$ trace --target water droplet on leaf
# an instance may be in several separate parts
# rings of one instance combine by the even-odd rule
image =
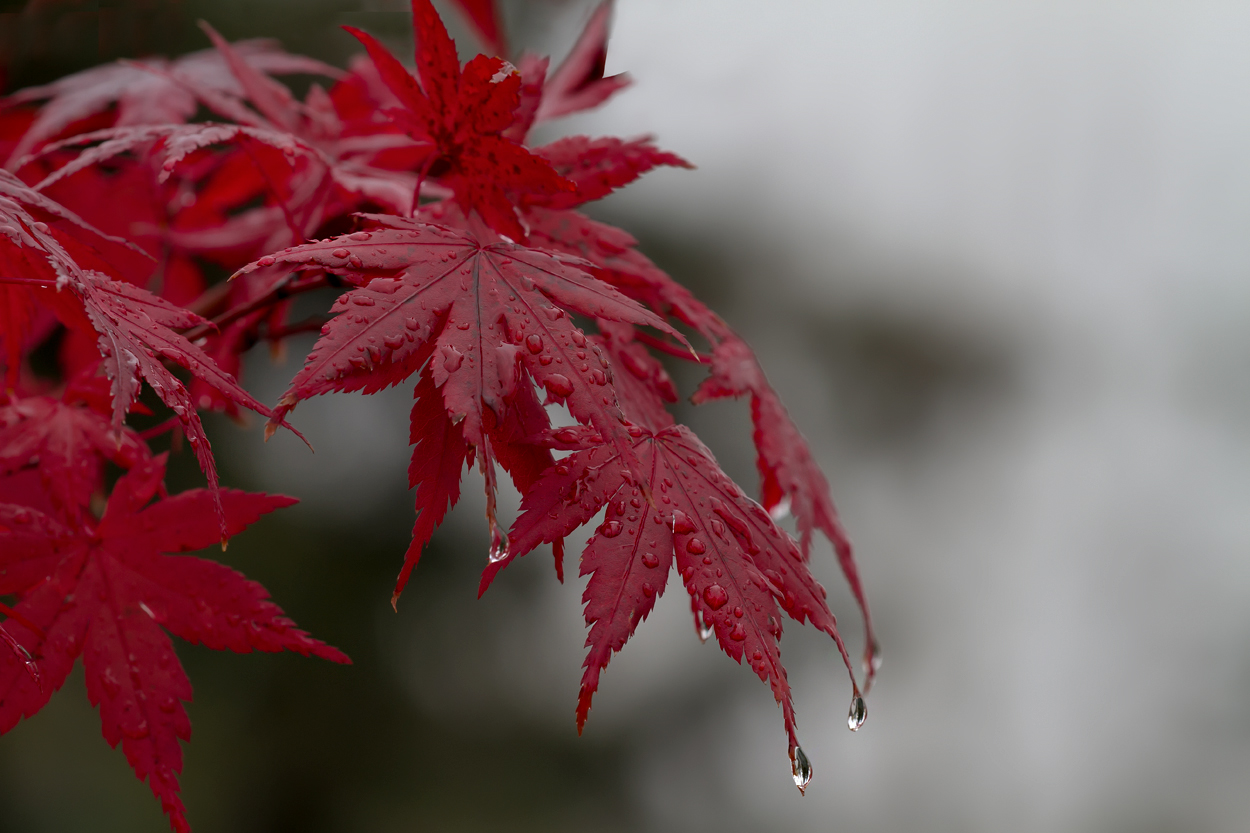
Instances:
[[[718,584],[711,584],[703,591],[703,598],[706,604],[713,610],[717,610],[728,602],[728,595],[726,590]]]

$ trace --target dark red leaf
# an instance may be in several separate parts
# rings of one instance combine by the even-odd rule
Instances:
[[[242,652],[290,650],[344,663],[348,657],[294,627],[261,586],[222,565],[194,557],[162,554],[196,550],[216,543],[221,535],[212,495],[206,489],[187,492],[146,506],[160,486],[165,466],[159,457],[136,466],[119,480],[97,529],[70,530],[27,508],[0,504],[0,593],[19,593],[17,611],[43,630],[42,636],[26,630],[14,635],[37,662],[44,682],[42,688],[31,679],[18,656],[0,657],[0,732],[8,732],[21,718],[33,716],[62,684],[79,655],[83,655],[89,700],[100,707],[104,738],[114,747],[120,742],[136,777],[149,783],[176,831],[189,830],[177,791],[183,756],[178,741],[190,739],[190,725],[182,704],[191,698],[191,688],[165,631],[212,648]],[[295,503],[289,498],[222,490],[221,498],[229,534],[237,534],[268,511]]]

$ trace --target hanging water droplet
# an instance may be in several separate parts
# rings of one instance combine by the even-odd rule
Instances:
[[[488,555],[488,561],[493,564],[501,561],[507,558],[509,553],[509,544],[507,536],[500,531],[497,536],[492,536],[493,540]]]
[[[714,631],[714,625],[706,621],[700,612],[696,612],[695,619],[696,632],[701,643],[705,643],[712,635]]]
[[[813,768],[802,748],[796,745],[792,752],[792,768],[794,783],[803,794],[813,775]]]
[[[848,728],[852,731],[856,731],[862,726],[866,719],[866,704],[862,696],[861,697],[857,691],[853,697],[848,716]]]

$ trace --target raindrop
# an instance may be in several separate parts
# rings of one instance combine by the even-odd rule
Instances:
[[[345,248],[337,248],[330,253],[336,258],[345,259],[351,254],[349,250]]]
[[[610,520],[601,525],[600,532],[604,538],[613,538],[619,536],[623,528],[621,522],[614,520]]]
[[[728,600],[728,595],[725,589],[718,584],[711,584],[703,591],[703,598],[706,604],[713,610],[717,610],[726,604]]]
[[[649,552],[643,555],[642,562],[647,568],[656,568],[659,563],[659,558],[655,553]]]
[[[567,397],[574,392],[573,386],[568,378],[561,374],[552,374],[543,381],[545,386],[551,394],[560,397]]]
[[[459,369],[463,361],[463,354],[455,348],[445,344],[442,348],[444,369],[448,372],[454,372]]]
[[[541,352],[543,348],[543,342],[541,337],[536,334],[532,334],[527,337],[526,342],[527,349],[533,354],[537,354]]]
[[[747,634],[745,629],[741,623],[737,621],[730,630],[730,638],[735,641],[741,641],[745,640]]]
[[[509,542],[507,536],[501,531],[497,531],[492,537],[492,543],[489,551],[488,558],[489,563],[493,564],[502,561],[508,557],[509,551]]]
[[[866,704],[862,696],[856,691],[853,697],[848,716],[848,728],[852,731],[856,731],[862,726],[866,719]]]
[[[796,745],[792,752],[792,768],[794,783],[803,794],[813,775],[813,768],[802,748]]]
[[[696,632],[701,643],[705,643],[712,635],[714,631],[714,625],[706,621],[702,616],[700,612],[696,612],[695,617],[695,622]]]
[[[274,265],[276,259],[269,255],[262,257],[257,261],[258,266],[263,267],[268,267]]]
[[[706,546],[698,537],[689,539],[686,546],[687,551],[698,556],[706,551]]]

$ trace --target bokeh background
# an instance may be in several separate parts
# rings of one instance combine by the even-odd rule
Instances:
[[[286,492],[304,499],[236,540],[224,558],[264,584],[300,624],[354,656],[348,669],[293,656],[225,655],[179,644],[196,690],[183,790],[196,831],[903,831],[1154,833],[1250,830],[1250,48],[1250,5],[1235,2],[806,0],[619,0],[608,71],[630,70],[638,83],[604,109],[549,131],[655,136],[700,169],[657,172],[597,208],[748,337],[826,470],[857,549],[886,656],[862,731],[845,731],[850,687],[826,638],[791,626],[783,644],[815,779],[804,798],[792,786],[780,716],[765,686],[694,635],[683,593],[671,590],[607,673],[583,738],[572,720],[584,637],[576,578],[557,585],[544,551],[510,568],[481,601],[474,599],[488,544],[477,476],[425,555],[396,615],[387,603],[411,524],[406,419],[410,390],[309,401],[294,415],[319,452],[220,421],[210,426],[228,484]],[[118,0],[112,3],[0,3],[0,49],[9,90],[115,57],[203,48],[194,20],[204,16],[231,38],[262,35],[342,65],[355,44],[336,24],[364,25],[404,52],[411,42],[402,0]],[[101,737],[78,672],[44,711],[0,740],[0,830],[152,832],[167,829],[155,801]],[[582,0],[505,2],[516,44],[562,56],[590,10]],[[745,404],[681,410],[739,481],[755,486]],[[853,647],[863,636],[827,545],[817,547],[815,565]],[[301,343],[284,366],[254,355],[245,381],[272,402],[296,368]],[[184,485],[197,483],[192,464],[181,461]]]

